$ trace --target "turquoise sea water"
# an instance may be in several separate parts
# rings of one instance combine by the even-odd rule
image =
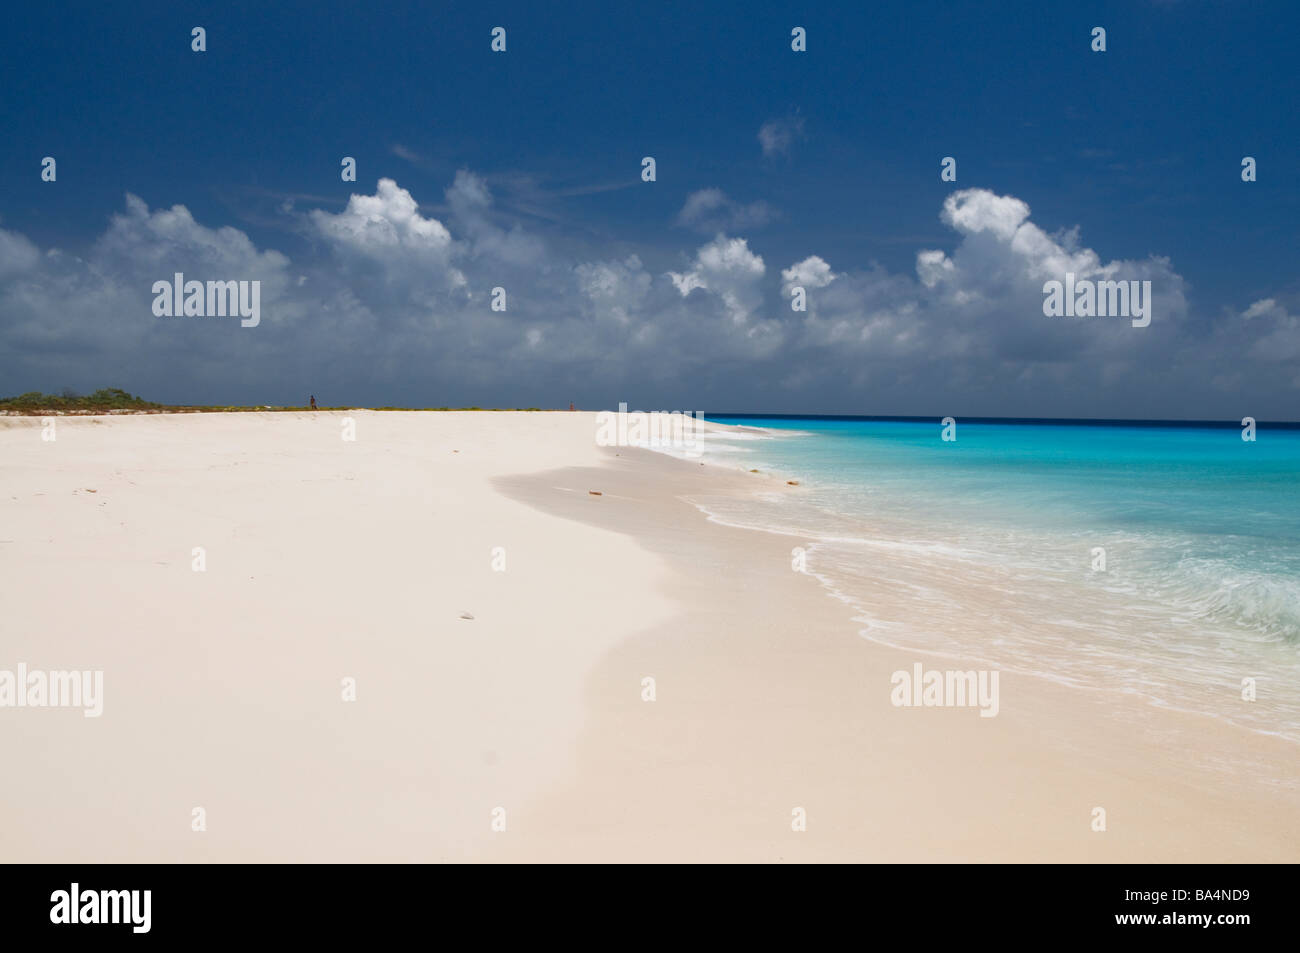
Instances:
[[[867,637],[920,650],[954,653],[1080,685],[1131,692],[1163,705],[1198,711],[1300,741],[1300,429],[1260,427],[1254,442],[1242,441],[1240,427],[980,422],[957,420],[955,441],[945,442],[940,421],[708,417],[755,430],[706,440],[704,460],[783,474],[802,481],[799,494],[766,493],[757,500],[696,499],[697,504],[723,522],[785,531],[805,538],[809,570],[856,609]],[[1241,699],[1243,678],[1256,679],[1256,701]]]

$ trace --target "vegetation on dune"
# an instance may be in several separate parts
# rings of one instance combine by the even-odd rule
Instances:
[[[103,388],[89,395],[80,395],[68,389],[60,395],[45,394],[35,391],[8,398],[0,398],[0,410],[23,412],[52,411],[67,412],[101,412],[109,410],[149,410],[162,409],[163,405],[144,400],[118,388]]]

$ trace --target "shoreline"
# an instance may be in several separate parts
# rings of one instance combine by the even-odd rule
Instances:
[[[1236,720],[1224,713],[1185,707],[1137,690],[1123,690],[1085,682],[1078,675],[1060,675],[985,658],[977,658],[957,647],[949,648],[910,646],[870,632],[882,627],[879,622],[862,614],[869,611],[858,598],[847,593],[830,576],[808,569],[807,573],[821,584],[827,596],[843,603],[860,637],[884,648],[900,652],[999,667],[1003,671],[1013,671],[1022,676],[1039,680],[1075,691],[1112,695],[1132,700],[1159,710],[1213,720],[1231,728],[1290,744],[1300,756],[1300,741],[1280,731],[1262,728]],[[822,542],[815,534],[799,534],[785,529],[764,527],[733,522],[710,512],[703,504],[695,504],[708,520],[719,525],[748,532],[765,533],[784,537],[791,540],[814,539],[812,543],[805,544],[810,551]],[[1284,782],[1300,788],[1300,770]],[[776,471],[763,471],[764,476]],[[776,478],[782,478],[785,474],[776,474]]]
[[[757,860],[1209,862],[1293,860],[1300,852],[1300,839],[1287,821],[1300,803],[1300,795],[1227,774],[1190,756],[1191,747],[1232,752],[1262,765],[1293,763],[1295,745],[1203,715],[1160,708],[1137,697],[1064,685],[1035,675],[1003,670],[1002,712],[983,720],[973,710],[895,708],[889,703],[890,675],[924,657],[969,666],[959,655],[896,648],[862,635],[851,606],[836,599],[820,581],[791,572],[788,553],[797,536],[715,522],[683,499],[674,521],[661,516],[653,530],[639,517],[622,514],[620,528],[674,566],[679,613],[670,626],[638,636],[620,655],[688,671],[700,643],[682,644],[683,629],[728,661],[740,657],[751,640],[690,621],[693,603],[726,602],[730,624],[755,633],[771,656],[758,666],[764,683],[803,674],[794,688],[785,687],[781,712],[803,712],[792,726],[778,725],[742,681],[716,669],[707,690],[716,697],[711,721],[647,725],[627,698],[610,690],[615,668],[630,664],[606,660],[604,681],[592,687],[595,725],[619,715],[621,727],[634,726],[647,765],[679,763],[670,740],[703,731],[715,731],[718,743],[681,775],[681,788],[717,764],[731,764],[725,775],[760,777],[777,744],[786,761],[753,796],[769,803],[760,825],[746,800],[732,802],[726,816],[750,819],[744,826],[716,818],[693,829],[662,816],[656,846],[637,859]],[[665,515],[673,507],[656,496],[695,492],[706,469],[650,451],[626,451],[641,472],[619,472],[617,494]],[[664,814],[626,788],[641,766],[609,760],[618,744],[617,732],[589,727],[587,773],[549,809],[554,813],[589,788],[623,790],[608,801]],[[563,472],[512,481],[510,494],[568,519],[583,518],[581,511],[545,488],[563,479],[580,483],[589,473]],[[715,555],[708,565],[744,562],[744,573],[704,582],[686,570],[704,536]],[[815,838],[811,805],[807,832],[789,831],[789,811],[816,792],[833,825]],[[612,822],[592,837],[589,847],[595,859],[627,858],[637,851]],[[748,474],[719,470],[708,491],[752,492]],[[736,711],[746,712],[744,733],[768,739],[768,745],[737,746]],[[1108,831],[1092,832],[1092,808],[1107,807]],[[793,617],[798,624],[774,631],[772,619]],[[773,791],[785,789],[788,803],[781,813]],[[692,718],[707,703],[692,696]],[[1177,758],[1164,753],[1170,744],[1184,746]],[[1018,800],[1003,798],[1008,791],[1033,793]],[[857,797],[863,801],[860,813],[844,805]],[[544,859],[554,848],[541,848],[529,859]],[[677,804],[685,819],[699,807]]]
[[[807,540],[808,569],[834,597],[853,607],[865,638],[901,651],[974,660],[1084,691],[1116,692],[1162,709],[1211,718],[1252,733],[1300,744],[1294,706],[1272,700],[1243,705],[1234,679],[1246,675],[1290,685],[1294,662],[1281,654],[1295,645],[1261,645],[1259,654],[1177,659],[1169,649],[1161,653],[1113,639],[1108,643],[1082,637],[1077,644],[1039,642],[1031,656],[1023,652],[1025,617],[1019,619],[1023,631],[991,641],[981,636],[969,642],[951,625],[917,625],[925,616],[923,607],[914,607],[907,585],[922,582],[915,564],[905,576],[907,550],[938,549],[921,568],[936,580],[935,587],[959,589],[958,603],[969,616],[1006,619],[1015,608],[1011,601],[986,598],[984,590],[1013,592],[1020,606],[1042,600],[1045,592],[1022,579],[1026,570],[1057,573],[1050,587],[1063,602],[1057,617],[1081,620],[1090,608],[1113,616],[1117,609],[1145,613],[1149,626],[1160,626],[1167,606],[1154,599],[1128,608],[1094,600],[1111,596],[1111,590],[1091,594],[1060,569],[1065,563],[1037,560],[1009,562],[1022,578],[1003,581],[971,563],[1002,565],[1009,552],[984,548],[978,533],[989,529],[979,523],[952,526],[913,512],[902,518],[886,514],[891,497],[882,494],[880,509],[867,513],[835,495],[839,487],[819,482],[816,470],[799,467],[798,443],[786,440],[787,449],[770,456],[748,441],[738,444],[749,451],[738,458],[762,465],[762,476],[796,484],[812,494],[807,501],[759,493],[759,501],[739,504],[724,495],[699,494],[691,499],[712,522]],[[744,472],[749,462],[733,467],[734,453],[708,453],[704,459],[711,465]],[[951,534],[961,533],[973,525],[972,543],[950,544],[970,551],[950,554],[943,551]],[[1041,528],[1020,531],[1030,550],[1055,536]],[[789,438],[806,432],[789,428],[766,430],[771,437]],[[890,565],[865,574],[855,567],[888,559]],[[1085,654],[1104,645],[1110,654],[1106,664]],[[894,587],[869,584],[872,574],[893,581]],[[1285,783],[1300,785],[1300,773],[1292,772]],[[1132,687],[1118,690],[1112,683],[1116,677]],[[1040,611],[1040,633],[1050,628]],[[1170,618],[1164,625],[1186,624],[1186,620]],[[1101,534],[1124,535],[1111,526]],[[1106,631],[1094,628],[1091,637]]]
[[[0,420],[9,509],[4,542],[8,663],[105,670],[105,708],[97,720],[69,711],[0,710],[0,739],[11,754],[0,856],[33,861],[932,861],[1292,861],[1300,855],[1299,796],[1250,774],[1226,775],[1209,765],[1216,750],[1279,769],[1294,762],[1294,745],[1198,717],[1003,671],[998,716],[967,709],[894,707],[889,676],[920,656],[863,638],[849,608],[790,565],[793,537],[713,522],[684,496],[754,491],[753,475],[638,449],[595,447],[595,414],[356,412],[357,442],[339,440],[340,412],[80,418],[42,446],[38,418]],[[191,571],[190,548],[208,540],[206,573]],[[340,702],[339,678],[356,677],[357,702]],[[192,807],[206,807],[208,830],[191,831]],[[1108,830],[1090,829],[1096,806],[1107,809]],[[793,809],[806,811],[807,831],[791,830]],[[655,678],[656,701],[642,701],[644,677]],[[497,806],[509,816],[504,832],[490,827]],[[495,548],[505,548],[506,570],[492,569]]]

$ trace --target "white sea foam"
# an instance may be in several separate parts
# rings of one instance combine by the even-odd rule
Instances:
[[[715,523],[790,535],[806,547],[809,573],[847,607],[866,638],[898,649],[961,657],[1081,688],[1124,692],[1168,708],[1209,714],[1255,730],[1300,742],[1300,701],[1293,693],[1251,705],[1240,700],[1240,678],[1262,670],[1300,672],[1293,658],[1250,659],[1240,633],[1227,633],[1219,622],[1275,619],[1300,603],[1289,586],[1257,579],[1230,579],[1215,587],[1198,588],[1198,582],[1182,580],[1183,591],[1164,587],[1140,571],[1093,573],[1087,569],[1086,548],[1067,538],[1054,539],[1026,532],[1002,540],[966,531],[966,542],[932,537],[935,525],[908,525],[896,518],[864,520],[779,494],[765,494],[754,499],[702,498],[691,501]],[[1152,541],[1128,535],[1104,540],[1116,553]],[[1284,641],[1275,631],[1267,637],[1277,644]]]

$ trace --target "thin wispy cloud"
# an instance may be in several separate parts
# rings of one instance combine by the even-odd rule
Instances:
[[[777,213],[767,202],[760,200],[746,204],[735,201],[718,188],[705,188],[690,194],[676,218],[676,224],[708,233],[723,231],[736,231],[760,228],[777,217]]]
[[[391,154],[422,170],[429,171],[435,170],[435,163],[429,158],[399,143],[393,143],[389,149]]]
[[[791,117],[771,119],[762,124],[757,134],[764,155],[768,157],[787,154],[794,142],[803,137],[804,123],[802,117],[792,116]]]

